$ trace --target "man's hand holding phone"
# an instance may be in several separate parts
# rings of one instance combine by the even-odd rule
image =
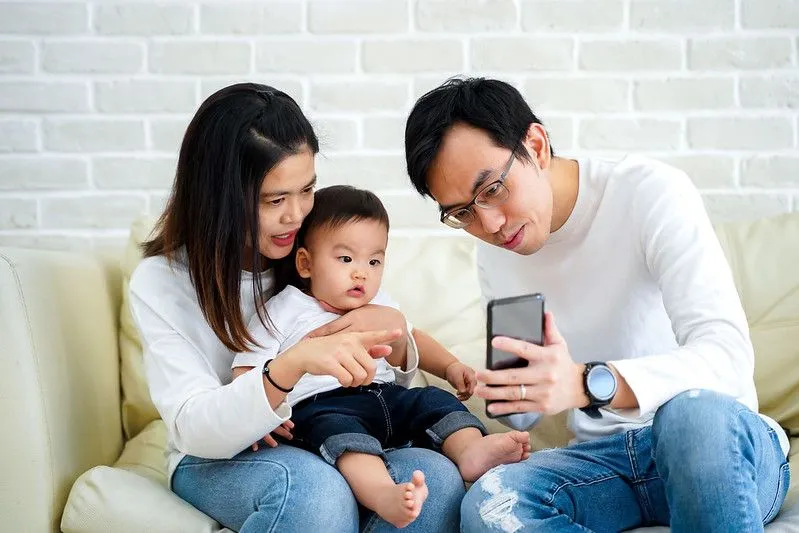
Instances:
[[[513,413],[536,412],[551,416],[567,409],[589,405],[583,389],[582,366],[573,362],[566,343],[557,328],[553,315],[547,312],[543,321],[543,346],[515,338],[494,335],[491,341],[491,348],[514,355],[527,362],[526,366],[499,370],[481,370],[476,373],[478,384],[474,393],[479,397],[493,401],[486,407],[490,416],[499,416]]]

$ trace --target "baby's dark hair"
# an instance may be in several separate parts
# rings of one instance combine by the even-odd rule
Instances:
[[[380,199],[373,192],[346,185],[334,185],[317,190],[314,195],[314,206],[304,220],[296,238],[293,251],[286,259],[279,262],[275,269],[275,295],[289,285],[293,285],[300,288],[305,288],[307,283],[296,271],[294,258],[298,247],[306,247],[309,236],[315,231],[323,228],[334,229],[355,221],[373,220],[382,223],[388,232],[389,226],[389,220],[387,212]]]
[[[314,206],[305,219],[298,233],[296,242],[298,247],[306,246],[308,236],[314,231],[321,228],[335,229],[349,222],[364,220],[372,220],[380,222],[389,228],[389,221],[387,212],[380,199],[373,192],[346,185],[334,185],[317,190],[314,195]]]

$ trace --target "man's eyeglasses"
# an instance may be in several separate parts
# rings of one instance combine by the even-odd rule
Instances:
[[[509,196],[509,191],[504,183],[507,175],[515,159],[513,151],[510,157],[502,172],[498,178],[480,189],[470,202],[466,205],[452,208],[442,213],[440,220],[445,224],[456,229],[463,229],[469,226],[475,219],[474,206],[484,209],[489,209],[500,205],[506,201]]]

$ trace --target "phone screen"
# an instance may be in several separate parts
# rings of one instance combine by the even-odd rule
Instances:
[[[498,336],[505,336],[520,339],[539,345],[543,345],[543,328],[544,298],[540,293],[518,297],[494,300],[489,307],[489,339]],[[523,367],[527,365],[527,361],[511,353],[492,348],[489,341],[489,358],[490,368],[497,370],[502,369]]]

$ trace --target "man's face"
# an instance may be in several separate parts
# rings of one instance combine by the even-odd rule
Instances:
[[[474,221],[464,229],[472,235],[488,243],[509,249],[522,255],[532,254],[541,248],[550,234],[552,214],[552,190],[544,169],[549,165],[548,152],[549,148],[544,130],[534,125],[522,141],[535,163],[531,163],[515,158],[503,182],[509,192],[508,198],[500,205],[486,209],[473,205]],[[511,155],[510,150],[496,146],[489,136],[481,130],[464,124],[455,124],[445,135],[440,149],[428,173],[427,184],[433,198],[445,209],[467,205],[479,190],[499,178]]]

